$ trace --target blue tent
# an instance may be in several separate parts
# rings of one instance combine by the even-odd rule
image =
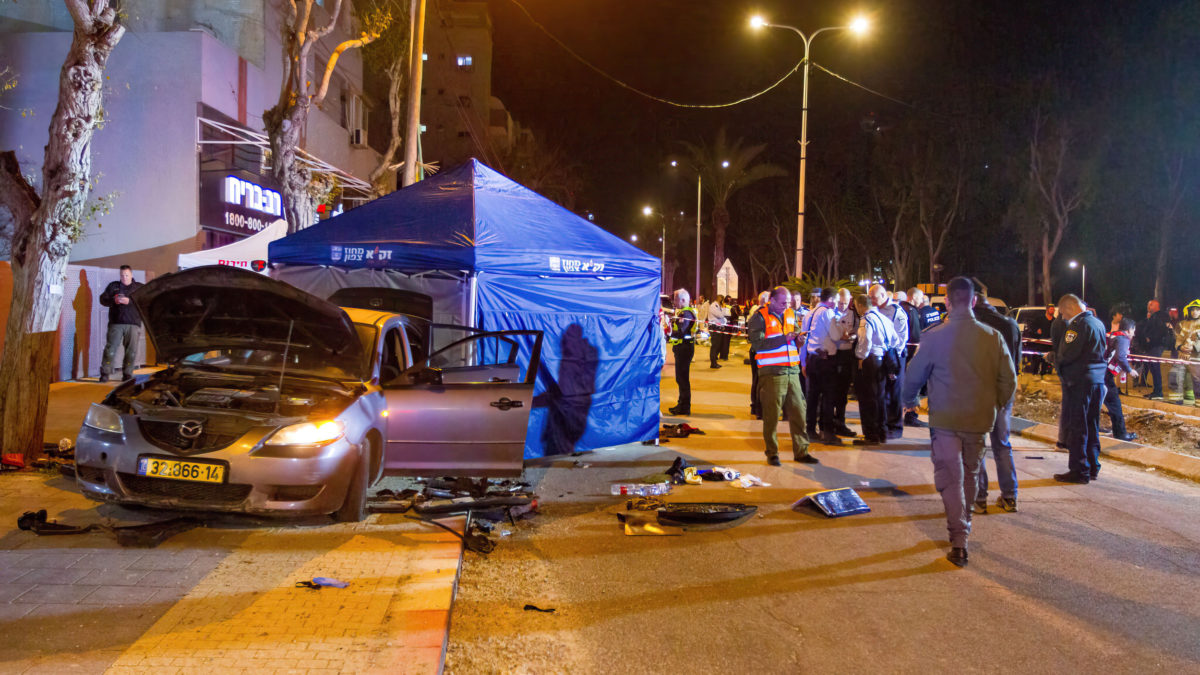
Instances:
[[[322,266],[321,272],[344,270],[337,285],[381,284],[382,277],[442,272],[461,275],[465,282],[456,292],[471,296],[464,321],[487,330],[537,329],[545,333],[526,448],[526,458],[593,449],[656,437],[659,418],[659,374],[664,361],[658,319],[661,261],[472,159],[461,165],[269,244],[269,262],[286,266]]]

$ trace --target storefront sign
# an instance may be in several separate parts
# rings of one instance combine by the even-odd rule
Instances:
[[[244,172],[218,171],[203,171],[201,175],[200,196],[200,225],[205,228],[242,236],[249,236],[261,231],[276,220],[282,217],[282,196],[278,191],[262,185],[262,177],[249,175]]]

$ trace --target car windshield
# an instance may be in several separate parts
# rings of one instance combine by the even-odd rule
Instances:
[[[278,373],[284,365],[284,347],[273,347],[269,349],[213,349],[187,355],[181,360],[182,365],[244,371],[256,371]],[[376,331],[373,326],[355,324],[357,334],[364,347],[364,362],[359,373],[349,373],[341,369],[313,359],[313,354],[305,350],[289,351],[286,358],[286,372],[342,380],[353,380],[362,379],[362,373],[369,372],[370,359],[373,352]]]

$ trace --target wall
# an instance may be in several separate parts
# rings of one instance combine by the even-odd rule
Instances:
[[[106,71],[105,124],[95,132],[92,144],[93,200],[117,192],[111,213],[92,218],[72,253],[72,262],[119,255],[131,251],[167,246],[195,239],[197,212],[197,167],[195,151],[195,110],[200,91],[200,44],[204,36],[200,32],[128,34],[113,52]],[[0,148],[15,148],[23,171],[39,178],[49,122],[57,102],[58,74],[69,46],[70,34],[60,32],[0,34],[0,62],[12,64],[21,81],[6,100],[7,109],[0,110]],[[30,109],[33,113],[22,117],[20,109]]]

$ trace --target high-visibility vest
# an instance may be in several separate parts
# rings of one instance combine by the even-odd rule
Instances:
[[[756,363],[758,367],[769,366],[800,366],[799,348],[793,341],[777,347],[756,353]],[[782,323],[779,318],[769,312],[769,308],[765,307],[758,312],[764,318],[766,338],[780,337],[788,333],[796,332],[796,323],[794,311],[790,308],[785,309]]]
[[[677,314],[672,321],[672,332],[669,341],[672,344],[679,344],[683,342],[690,342],[694,341],[694,334],[698,328],[697,311],[690,305],[677,310]],[[684,312],[691,312],[693,316],[691,323],[686,331],[681,331],[678,326],[680,315]]]

